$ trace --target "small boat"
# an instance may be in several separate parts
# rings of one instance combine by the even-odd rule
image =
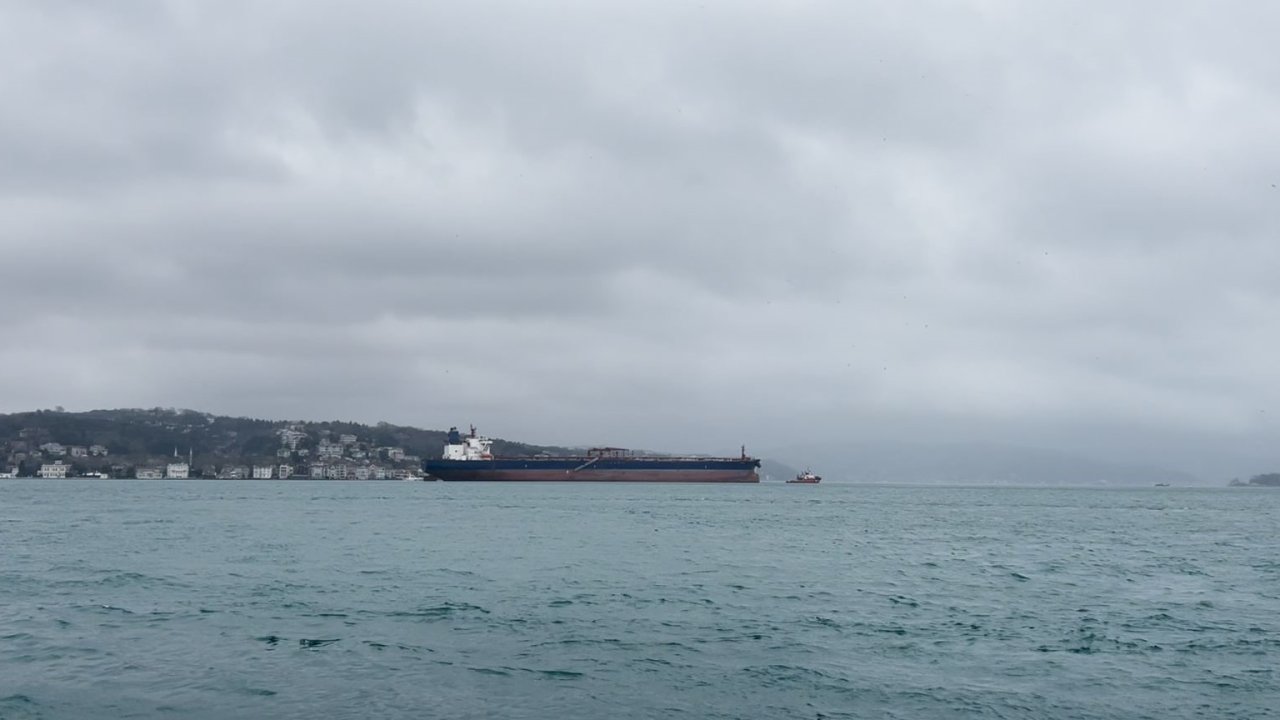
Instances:
[[[795,478],[786,481],[787,484],[817,484],[821,481],[821,477],[806,469],[804,472],[797,474]]]

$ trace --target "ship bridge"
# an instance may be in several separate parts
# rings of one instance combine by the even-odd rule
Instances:
[[[491,460],[493,456],[491,451],[492,441],[488,438],[477,436],[475,426],[471,426],[469,436],[463,437],[456,427],[451,427],[448,434],[448,439],[442,453],[442,458],[446,460]]]

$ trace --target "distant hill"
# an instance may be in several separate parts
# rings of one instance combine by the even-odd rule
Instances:
[[[390,466],[420,465],[421,459],[439,457],[448,432],[381,423],[370,425],[346,421],[279,421],[213,415],[189,409],[157,408],[98,410],[77,413],[45,410],[0,415],[0,467],[5,464],[28,476],[42,463],[60,459],[76,467],[78,472],[102,471],[119,474],[123,468],[190,457],[198,468],[265,462],[305,462],[318,457],[321,444],[354,438],[341,457],[383,462]],[[569,454],[567,449],[494,439],[494,451],[500,454]],[[287,456],[281,455],[286,430],[296,434]]]
[[[1242,482],[1237,479],[1230,482],[1229,485],[1236,487],[1280,487],[1280,473],[1267,473],[1253,476],[1246,482]]]
[[[759,474],[762,482],[783,482],[793,478],[800,472],[795,468],[773,459],[769,458],[763,458],[761,464]]]
[[[401,471],[420,468],[422,459],[439,458],[448,429],[425,429],[381,423],[370,425],[346,421],[289,421],[220,416],[188,409],[156,408],[71,412],[45,410],[0,415],[0,472],[13,469],[20,475],[32,475],[43,463],[59,459],[70,464],[74,474],[98,473],[132,477],[135,468],[193,459],[192,475],[210,477],[231,468],[262,463],[293,464],[301,474],[321,458],[325,446],[341,445],[340,455],[329,460],[350,465],[378,465]],[[779,482],[794,477],[801,466],[823,476],[824,482],[1029,485],[1188,485],[1200,482],[1190,474],[1155,466],[1112,463],[1052,450],[997,445],[854,443],[775,448],[762,454],[761,480]],[[496,438],[492,447],[497,455],[577,455],[582,449],[534,445]],[[1273,474],[1254,477],[1248,484],[1271,485]]]
[[[769,454],[776,457],[800,458],[827,482],[1004,485],[1077,485],[1148,486],[1160,483],[1175,485],[1203,484],[1189,473],[1157,466],[1108,462],[1075,454],[1045,449],[998,445],[958,444],[849,443],[836,445],[778,448]]]

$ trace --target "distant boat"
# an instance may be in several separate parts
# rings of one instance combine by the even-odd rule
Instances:
[[[787,484],[817,484],[821,482],[821,477],[806,469],[804,472],[797,474],[795,478],[786,481]]]
[[[1155,483],[1154,487],[1168,487],[1171,485],[1168,483]]]

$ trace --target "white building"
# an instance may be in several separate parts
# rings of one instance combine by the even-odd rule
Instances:
[[[39,450],[52,456],[60,456],[65,455],[66,451],[65,446],[59,443],[54,442],[50,442],[39,445]]]
[[[325,466],[322,464],[312,464],[309,469],[309,477],[312,479],[324,479],[325,475]]]
[[[0,479],[7,479],[14,478],[16,474],[13,470],[6,470],[4,471],[0,471]]]
[[[277,477],[280,479],[287,479],[291,477],[293,473],[293,469],[291,465],[287,464],[280,464],[277,469]]]
[[[403,448],[395,447],[387,448],[387,455],[390,460],[395,461],[401,461],[404,459],[405,455]]]
[[[333,480],[343,480],[347,479],[347,469],[346,465],[337,464],[326,466],[325,478]]]
[[[359,466],[353,469],[353,476],[355,480],[370,480],[372,472],[370,467],[366,466]]]
[[[84,446],[69,446],[67,449],[68,454],[72,457],[88,457],[88,448]]]
[[[299,443],[307,437],[307,433],[291,428],[278,431],[282,446],[287,446],[290,451],[296,451]]]
[[[326,458],[341,458],[344,447],[341,443],[336,443],[326,440],[321,440],[317,447],[317,453],[319,457]]]
[[[339,437],[339,443],[343,445],[351,445],[357,443],[357,436],[353,434],[341,434]]]
[[[59,479],[66,478],[69,466],[65,465],[60,461],[48,464],[42,464],[41,468],[38,472],[39,477],[47,479]]]
[[[188,479],[190,471],[188,463],[171,463],[166,466],[165,477],[172,479]]]
[[[271,479],[273,476],[274,467],[270,465],[255,465],[252,469],[252,479]]]
[[[100,456],[107,456],[109,453],[108,449],[102,445],[96,444],[90,446],[88,449],[90,455],[95,457]]]
[[[157,467],[146,467],[140,466],[135,469],[135,478],[140,479],[160,479],[164,477],[164,469]]]

